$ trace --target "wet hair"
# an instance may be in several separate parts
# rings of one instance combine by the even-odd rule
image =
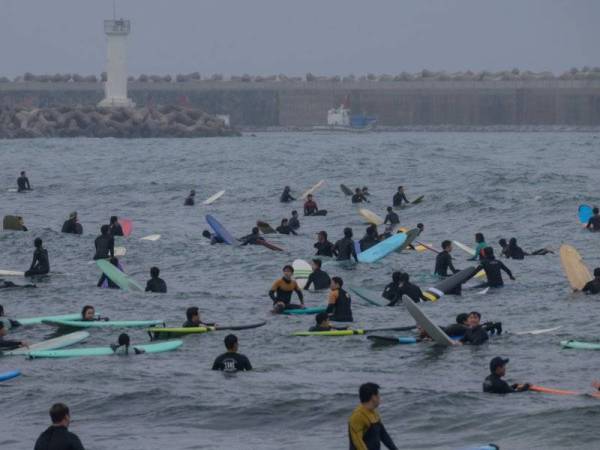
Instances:
[[[403,186],[398,186],[398,190],[399,190],[403,189]]]
[[[401,279],[401,275],[404,274],[400,271],[396,271],[392,273],[392,279],[394,283],[399,283]]]
[[[313,196],[313,194],[309,194],[308,193],[307,198],[312,198]]]
[[[190,192],[190,196],[195,196],[195,191],[193,188]]]
[[[325,231],[321,231],[317,234],[320,236],[323,236],[324,239],[327,240],[328,236],[327,232]]]
[[[257,227],[253,227],[252,230],[252,234],[258,234],[259,232],[259,228]]]
[[[34,242],[34,246],[37,247],[41,247],[42,245],[42,239],[38,237],[39,238],[35,238]]]
[[[85,305],[82,309],[81,313],[81,317],[84,318],[86,314],[87,310],[92,309],[96,309],[91,305]]]
[[[150,274],[152,278],[156,278],[158,277],[160,273],[160,269],[157,267],[155,266],[150,269]]]
[[[506,239],[502,238],[498,241],[498,244],[502,247],[504,247],[508,245]]]
[[[62,403],[56,403],[51,406],[49,413],[51,420],[53,424],[57,424],[64,420],[65,416],[70,416],[70,412],[68,407]]]
[[[361,189],[358,187],[356,188],[355,189],[355,193],[361,193]]]
[[[368,190],[368,187],[367,186],[363,186],[362,190],[364,191]]]
[[[319,268],[323,267],[322,266],[322,260],[317,258],[318,259],[313,259],[312,262]]]
[[[294,210],[291,212],[292,216],[297,215],[298,215],[297,211],[295,210]]]
[[[319,313],[315,316],[316,324],[319,325],[328,320],[329,318],[329,316],[327,312],[322,312],[320,313]]]
[[[282,226],[288,222],[288,219],[287,218],[283,218],[281,221],[281,224]]]
[[[284,271],[289,270],[293,273],[294,271],[293,267],[290,265],[285,265],[282,270]]]
[[[24,176],[26,172],[25,171],[21,171],[20,174],[22,176]]]
[[[593,214],[598,214],[600,211],[598,207],[594,207],[592,210]]]
[[[595,278],[596,277],[600,277],[600,266],[599,268],[595,268],[593,273],[594,273]],[[4,315],[2,314],[0,314],[0,315]]]
[[[186,317],[188,321],[191,321],[193,316],[198,315],[199,315],[199,308],[194,306],[192,307],[188,307],[186,311]]]
[[[337,284],[340,288],[343,286],[343,279],[340,277],[335,276],[330,279]]]
[[[211,238],[212,237],[210,232],[207,230],[203,230],[202,235],[203,236],[207,238]]]
[[[100,227],[101,234],[107,234],[109,231],[109,225],[108,225],[105,224]]]
[[[402,273],[402,275],[400,277],[400,281],[403,282],[408,282],[410,278],[408,273]]]
[[[380,386],[374,383],[369,382],[362,384],[359,388],[359,398],[361,403],[365,403],[371,400],[374,395],[378,395]]]
[[[422,223],[418,223],[417,225],[417,229],[418,228],[421,230],[425,229],[424,228],[424,224]]]
[[[449,240],[443,240],[441,244],[442,249],[446,249],[453,243]]]
[[[477,311],[471,311],[469,314],[469,316],[474,315],[478,317],[480,320],[481,318],[481,314]]]
[[[232,350],[234,347],[238,342],[238,338],[233,334],[228,334],[224,339],[224,343],[227,350]]]
[[[290,187],[289,186],[285,186],[284,189],[285,191],[289,191],[290,189]]]
[[[389,206],[385,209],[389,212],[392,212],[393,208],[390,206]]]
[[[366,229],[366,233],[367,235],[372,237],[375,236],[376,238],[377,234],[377,230],[375,226],[373,225],[369,225]]]
[[[118,338],[118,345],[120,346],[124,346],[129,347],[130,343],[130,338],[128,334],[126,333],[121,333]]]
[[[485,242],[485,239],[483,233],[476,233],[475,236],[475,240],[478,244],[479,243]]]
[[[353,236],[353,233],[351,228],[349,227],[345,227],[343,231],[345,237],[350,238]]]
[[[468,318],[468,314],[466,313],[461,313],[456,316],[456,323],[459,324],[464,324],[464,322],[466,322]]]
[[[110,219],[110,224],[112,224],[118,221],[118,217],[116,216],[111,216]]]

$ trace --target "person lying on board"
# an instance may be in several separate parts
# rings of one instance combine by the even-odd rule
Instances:
[[[285,186],[283,191],[280,197],[280,202],[284,203],[288,203],[296,200],[292,197],[290,192],[290,188],[289,186]]]
[[[111,216],[109,226],[109,234],[112,236],[124,236],[123,230],[121,225],[118,220],[118,216]]]
[[[389,302],[387,306],[393,306],[402,301],[402,296],[406,295],[410,298],[416,303],[420,302],[421,300],[428,301],[427,297],[425,297],[420,287],[414,284],[410,283],[410,276],[406,273],[401,273],[399,280],[398,289],[394,298]]]
[[[294,271],[293,267],[289,265],[285,265],[283,268],[283,276],[275,281],[268,293],[269,296],[273,302],[273,312],[279,314],[288,309],[304,309],[304,304],[303,293],[294,279],[292,278]],[[291,303],[291,296],[295,291],[300,301],[300,305],[294,304]]]
[[[590,294],[596,294],[600,293],[600,267],[594,269],[594,279],[586,283],[584,287],[582,288],[582,292]]]
[[[277,233],[289,235],[292,234],[297,236],[297,234],[291,226],[290,226],[287,218],[283,218],[280,225],[276,229]]]
[[[147,286],[146,284],[145,292],[161,293],[167,293],[167,287],[166,283],[163,279],[159,277],[160,273],[160,269],[157,267],[152,267],[150,270],[151,279],[147,281]]]
[[[360,188],[356,188],[354,194],[351,199],[352,203],[355,204],[365,202],[367,202],[368,204],[369,200],[363,194]]]
[[[510,270],[503,262],[495,259],[493,250],[490,246],[483,249],[483,257],[480,262],[480,264],[477,268],[476,272],[483,269],[486,272],[487,282],[478,286],[478,288],[483,287],[499,288],[504,286],[504,282],[502,276],[501,271],[504,271],[508,275],[510,279],[514,281],[515,278]]]
[[[509,259],[513,259],[522,260],[525,256],[532,255],[545,255],[549,253],[554,253],[553,251],[546,248],[536,250],[530,253],[526,252],[520,247],[517,244],[517,239],[512,237],[507,244],[506,239],[502,238],[498,242],[502,249],[501,256],[505,257]]]
[[[351,296],[342,288],[343,284],[342,278],[338,277],[333,277],[331,280],[331,290],[328,299],[328,304],[326,312],[330,315],[330,320],[341,322],[353,322],[353,318],[351,306]]]
[[[328,239],[328,235],[326,231],[320,231],[317,236],[317,242],[313,246],[317,251],[316,256],[320,256],[333,257],[334,255],[334,246]]]
[[[394,207],[401,207],[403,201],[408,204],[411,202],[406,198],[406,197],[403,186],[399,186],[397,192],[394,194],[392,203]]]
[[[359,242],[360,247],[361,251],[365,251],[379,243],[379,239],[376,226],[374,225],[369,225],[366,229],[365,235]]]
[[[494,357],[490,362],[489,368],[491,373],[485,379],[483,383],[483,392],[487,393],[502,394],[527,391],[531,387],[529,383],[509,385],[506,381],[502,379],[506,374],[506,365],[509,361],[509,358]]]
[[[202,232],[202,236],[208,239],[212,245],[217,244],[225,243],[225,242],[222,238],[215,234],[211,234],[209,230],[205,230]]]
[[[0,351],[7,351],[12,350],[23,347],[28,347],[28,343],[24,341],[8,340],[3,339],[8,333],[8,329],[5,325],[3,321],[0,320]]]
[[[305,203],[304,204],[304,215],[307,216],[311,216],[316,214],[319,210],[317,204],[314,200],[312,194],[309,194]]]
[[[600,231],[600,211],[598,207],[594,207],[592,211],[593,214],[588,221],[586,228],[587,229],[594,232]]]
[[[300,224],[297,211],[296,212],[295,210],[291,212],[292,217],[288,220],[288,224],[292,230],[297,230],[300,228]]]
[[[345,261],[354,258],[355,262],[358,262],[357,256],[355,251],[354,242],[352,239],[353,235],[352,229],[347,226],[344,230],[344,238],[340,239],[334,245],[333,252],[336,257],[337,261]]]
[[[327,272],[326,272],[321,269],[322,265],[321,259],[314,259],[311,261],[312,271],[310,275],[309,275],[306,283],[304,287],[305,290],[309,290],[311,285],[314,285],[314,290],[321,290],[329,288],[331,283],[331,280]]]
[[[182,325],[183,328],[188,328],[205,327],[216,326],[216,323],[206,323],[201,320],[200,312],[198,307],[188,307],[186,311],[186,321]]]

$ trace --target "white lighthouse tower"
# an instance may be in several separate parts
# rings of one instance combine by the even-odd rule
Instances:
[[[135,105],[127,96],[127,37],[130,32],[130,21],[121,19],[104,20],[104,31],[107,37],[107,80],[105,83],[105,98],[100,102],[98,106],[103,107],[134,107]]]

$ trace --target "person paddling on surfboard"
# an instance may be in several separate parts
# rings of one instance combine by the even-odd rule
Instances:
[[[192,189],[189,194],[184,201],[184,206],[194,206],[195,202],[195,191],[196,190]]]
[[[205,326],[215,326],[215,323],[206,323],[201,320],[200,312],[198,307],[188,307],[186,311],[186,320],[181,327],[186,328],[193,328]]]
[[[42,239],[38,237],[34,241],[35,250],[33,256],[33,260],[30,267],[28,271],[24,272],[26,277],[48,274],[50,269],[49,259],[47,250],[43,248],[43,244]]]
[[[600,231],[600,211],[598,207],[594,207],[592,210],[593,215],[590,218],[587,223],[586,228],[587,229],[594,232]]]
[[[369,201],[363,194],[360,188],[356,188],[354,194],[351,199],[352,203],[355,204],[365,202],[369,203]]]
[[[402,202],[409,204],[410,202],[406,197],[403,186],[399,186],[397,192],[394,194],[392,203],[394,207],[402,207]]]
[[[311,216],[316,214],[319,210],[317,204],[314,200],[312,194],[309,194],[305,203],[304,204],[304,215],[307,216]]]
[[[249,360],[245,355],[238,353],[239,347],[237,335],[229,334],[224,338],[224,342],[227,352],[217,357],[213,363],[212,370],[219,370],[230,373],[241,371],[247,371],[252,370],[252,366]]]
[[[496,288],[504,286],[504,282],[502,276],[501,271],[504,271],[508,275],[510,279],[514,281],[515,278],[510,270],[503,262],[495,259],[493,250],[490,246],[483,249],[483,257],[480,262],[480,264],[477,268],[476,272],[482,269],[485,271],[487,278],[487,282],[478,286],[478,288],[485,287]]]
[[[337,261],[346,261],[354,258],[355,262],[359,262],[358,261],[355,249],[354,242],[352,239],[353,235],[352,228],[346,227],[343,232],[344,232],[344,238],[340,239],[335,243],[333,248],[333,252],[336,257]]]
[[[402,296],[406,295],[410,298],[416,303],[420,302],[421,300],[428,301],[429,299],[425,297],[420,287],[414,284],[410,283],[410,277],[408,273],[402,273],[399,278],[399,282],[398,289],[394,298],[389,302],[387,306],[393,306],[402,300]]]
[[[300,228],[300,224],[297,211],[293,210],[291,214],[293,216],[289,219],[288,223],[291,229],[293,230],[297,230]]]
[[[486,377],[483,383],[483,392],[487,393],[504,394],[518,392],[523,392],[529,390],[530,385],[529,383],[509,385],[506,381],[502,379],[506,374],[506,365],[509,361],[508,357],[505,359],[498,356],[491,359],[489,366],[491,374]]]
[[[202,232],[202,236],[203,236],[209,240],[210,240],[211,244],[224,243],[226,242],[219,236],[215,234],[211,234],[209,230],[205,230]]]
[[[584,287],[583,287],[581,291],[585,293],[592,294],[599,294],[600,292],[600,267],[594,269],[594,279],[586,283]]]
[[[17,192],[22,192],[32,190],[27,176],[25,171],[21,171],[19,176],[17,180]]]
[[[505,257],[510,259],[523,260],[525,256],[532,255],[545,255],[549,253],[555,253],[550,250],[545,248],[533,251],[532,253],[528,253],[524,251],[521,247],[517,245],[517,239],[512,237],[507,244],[506,239],[500,239],[499,244],[502,249],[501,255]]]
[[[326,272],[321,269],[322,265],[322,261],[319,259],[314,259],[311,261],[312,271],[310,275],[309,275],[306,283],[304,287],[305,290],[309,290],[310,286],[313,285],[315,290],[323,290],[329,288],[331,283],[331,280],[327,272]]]
[[[285,186],[283,191],[280,197],[280,202],[284,203],[288,203],[296,200],[292,197],[290,191],[291,193],[291,190],[289,186]]]
[[[297,234],[291,226],[290,226],[287,218],[283,218],[280,225],[276,229],[277,233],[289,235],[290,234],[297,235]]]
[[[351,296],[342,288],[343,284],[342,278],[338,277],[333,277],[331,280],[330,291],[328,299],[328,304],[326,312],[330,315],[330,320],[341,322],[353,322],[353,318],[351,306]]]
[[[95,260],[102,259],[106,259],[110,257],[114,257],[114,237],[110,235],[109,229],[110,231],[109,225],[102,225],[100,229],[101,233],[94,241],[96,252],[93,258]]]
[[[69,218],[64,222],[61,231],[62,233],[75,234],[82,234],[83,230],[82,225],[78,221],[78,216],[76,211],[69,213]]]
[[[109,229],[109,234],[112,236],[124,236],[123,230],[121,225],[118,220],[118,216],[111,216],[110,220]]]
[[[304,304],[303,293],[294,279],[292,278],[294,271],[293,267],[289,265],[283,266],[283,276],[274,282],[268,293],[273,303],[273,312],[279,314],[288,309],[304,309]],[[292,304],[291,301],[292,292],[296,292],[297,295],[300,301],[300,305]]]
[[[161,293],[167,293],[167,286],[165,281],[159,277],[160,273],[160,269],[157,267],[152,267],[150,270],[151,279],[147,281],[145,292]]]
[[[328,239],[328,235],[326,231],[320,231],[317,236],[317,241],[313,247],[317,249],[316,256],[320,256],[333,257],[334,255],[334,246]]]

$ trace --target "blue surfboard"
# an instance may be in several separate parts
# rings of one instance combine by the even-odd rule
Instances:
[[[579,206],[578,213],[579,219],[582,224],[587,224],[589,220],[592,216],[593,214],[592,209],[594,209],[590,206],[584,204]]]
[[[400,234],[396,234],[388,238],[356,256],[360,262],[365,263],[373,263],[383,258],[401,246],[406,241],[406,234],[402,233]]]
[[[220,222],[213,216],[209,214],[205,217],[207,222],[217,236],[219,236],[226,244],[231,245],[235,245],[238,243],[237,239],[232,236],[226,228],[222,226]]]
[[[12,379],[21,375],[21,371],[17,369],[18,370],[15,370],[3,373],[0,373],[0,382],[5,381]]]

